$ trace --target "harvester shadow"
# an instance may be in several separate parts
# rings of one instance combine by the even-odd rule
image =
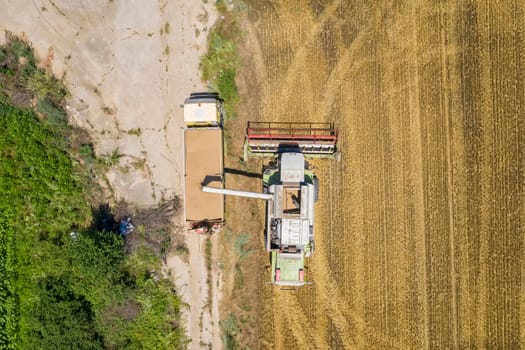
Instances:
[[[245,171],[237,169],[228,168],[224,168],[224,173],[227,174],[239,175],[252,178],[256,178],[261,179],[263,178],[262,174]]]

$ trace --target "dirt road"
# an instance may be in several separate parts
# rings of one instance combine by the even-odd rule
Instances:
[[[282,1],[276,2],[251,1],[247,33],[245,85],[250,85],[245,101],[252,106],[249,120],[333,121],[340,130],[341,162],[322,160],[314,162],[321,181],[320,201],[316,209],[316,252],[310,260],[308,274],[314,285],[293,292],[276,290],[261,283],[263,331],[258,347],[279,349],[304,348],[331,349],[380,348],[518,348],[525,343],[524,249],[525,195],[525,118],[523,113],[525,66],[525,8],[522,2],[426,1]]]
[[[63,78],[70,93],[67,109],[73,123],[88,130],[92,136],[97,157],[114,154],[120,156],[107,174],[108,184],[116,198],[140,206],[147,206],[182,193],[182,102],[192,91],[206,91],[206,86],[200,81],[199,58],[207,49],[207,33],[217,17],[213,3],[187,0],[130,1],[97,0],[93,1],[44,0],[22,1],[0,0],[0,31],[10,31],[30,42],[41,60],[57,77]],[[207,271],[201,241],[192,235],[188,239],[190,265],[173,256],[168,259],[170,269],[185,302],[190,305],[186,314],[188,333],[192,340],[189,348],[198,349],[210,343],[220,344],[220,334],[218,326],[218,288],[214,290],[212,306],[208,306]]]
[[[98,155],[110,154],[117,149],[122,156],[118,164],[108,174],[110,185],[117,197],[139,205],[148,205],[180,192],[182,182],[181,171],[182,110],[180,106],[191,91],[207,89],[200,80],[199,58],[206,50],[206,35],[216,17],[214,6],[190,1],[139,1],[127,2],[98,0],[89,2],[67,1],[17,1],[1,0],[3,10],[0,15],[0,29],[10,31],[30,42],[43,62],[59,77],[63,77],[71,95],[68,102],[68,109],[75,123],[87,129],[93,137],[95,149]]]

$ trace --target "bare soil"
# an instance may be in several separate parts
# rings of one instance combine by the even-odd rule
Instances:
[[[381,2],[328,0],[308,1],[285,0],[277,2],[250,1],[244,48],[244,72],[239,80],[244,102],[238,120],[231,124],[240,134],[246,120],[334,122],[339,129],[342,161],[320,160],[313,162],[320,180],[320,199],[316,209],[316,251],[308,262],[307,276],[314,284],[294,292],[284,291],[264,283],[264,272],[251,292],[261,300],[257,316],[262,327],[252,339],[244,339],[254,348],[290,349],[449,348],[521,348],[525,342],[524,246],[525,194],[524,142],[525,120],[523,115],[525,66],[525,7],[521,1],[485,2],[443,1],[391,1]],[[237,204],[227,204],[239,221],[261,220]],[[241,144],[232,138],[230,152],[242,154]],[[251,161],[242,165],[256,171],[261,163]],[[264,225],[259,221],[259,236]],[[268,263],[260,257],[260,266]]]

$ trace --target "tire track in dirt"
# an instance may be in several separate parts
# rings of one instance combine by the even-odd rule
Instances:
[[[419,70],[423,81],[432,83],[423,85],[421,93],[422,100],[421,131],[423,146],[423,167],[424,201],[425,209],[424,213],[427,259],[427,280],[430,346],[441,347],[454,347],[456,343],[453,336],[454,332],[453,326],[454,310],[452,270],[453,259],[449,251],[451,246],[449,229],[451,219],[447,173],[447,120],[448,116],[444,113],[447,93],[449,88],[444,81],[441,63],[442,53],[433,51],[432,61],[439,63],[433,65],[423,66]],[[440,40],[440,7],[428,5],[428,15],[420,19],[418,36],[420,48],[439,46]]]
[[[482,290],[480,258],[483,232],[481,228],[481,215],[482,195],[480,169],[481,145],[481,101],[475,99],[474,96],[481,96],[480,68],[471,68],[481,66],[479,50],[480,36],[476,28],[477,16],[475,8],[471,5],[458,6],[458,23],[460,23],[458,39],[459,45],[462,49],[458,54],[460,77],[459,110],[457,115],[465,115],[464,120],[460,121],[458,131],[462,133],[462,143],[464,147],[464,151],[456,149],[462,160],[463,165],[458,169],[465,169],[457,174],[460,184],[463,178],[466,185],[463,191],[458,191],[458,196],[462,196],[458,209],[469,215],[462,215],[461,226],[457,227],[459,239],[459,245],[464,248],[458,250],[461,255],[459,269],[460,267],[459,311],[462,316],[462,326],[459,335],[459,343],[464,347],[471,345],[483,346],[478,335],[479,324],[484,321],[484,306],[479,303]]]
[[[484,212],[483,203],[490,202],[490,198],[486,198],[489,193],[488,182],[481,176],[490,172],[491,165],[487,162],[485,154],[486,141],[483,136],[492,133],[483,124],[483,118],[480,118],[481,137],[480,142],[480,173],[481,205],[479,209],[481,215],[479,245],[480,247],[478,255],[479,273],[478,285],[482,286],[487,279],[488,268],[487,263],[487,258],[489,254],[489,239],[488,235],[491,218]],[[490,28],[488,23],[484,23],[483,18],[478,18],[482,23],[476,23],[480,30],[479,34],[480,38],[481,50],[478,54],[481,68],[479,72],[480,96],[480,113],[491,110],[492,109],[493,93],[490,80],[491,73],[490,48],[488,44]],[[478,317],[476,324],[476,334],[475,341],[478,348],[484,347],[487,342],[487,311],[488,297],[486,288],[480,288],[476,296],[476,310]],[[484,10],[480,8],[480,12]]]
[[[326,272],[331,270],[326,258],[330,255],[327,253],[326,242],[323,240],[318,240],[315,258],[315,262],[311,265],[318,296],[315,300],[322,305],[337,329],[337,333],[343,342],[345,348],[365,347],[365,344],[362,339],[355,339],[351,334],[366,334],[375,338],[378,343],[384,346],[394,344],[396,348],[406,348],[406,345],[400,344],[393,339],[384,334],[378,334],[377,330],[368,326],[365,319],[355,314],[350,310],[345,302],[344,296],[340,294],[338,286],[334,282],[330,280],[330,275]],[[325,212],[322,208],[318,208],[320,211]]]
[[[316,26],[312,29],[309,30],[308,39],[309,41],[298,49],[298,53],[297,51],[294,55],[294,59],[292,61],[292,66],[301,66],[304,62],[308,53],[307,49],[312,41],[316,38],[319,32],[322,27],[324,20],[316,22]],[[295,69],[288,69],[288,75],[287,73],[286,83],[282,86],[286,89],[288,83],[288,86],[293,86],[291,82],[299,72]],[[290,307],[287,303],[283,303],[288,306],[281,312],[274,317],[281,318],[281,315],[288,315],[293,314],[294,307]],[[278,107],[280,105],[282,110],[287,107],[282,104],[277,103]],[[272,112],[272,115],[281,115],[281,112]],[[295,337],[298,338],[302,338],[304,334],[300,334]],[[316,344],[321,348],[324,346],[321,344]],[[332,9],[335,9],[336,4],[333,4]],[[325,18],[327,17],[324,13],[323,16]],[[271,106],[274,108],[275,104]],[[290,304],[296,304],[295,302]],[[342,322],[338,322],[339,325]]]
[[[368,41],[372,39],[370,34],[373,27],[373,21],[369,21],[367,25],[362,28],[351,43],[349,47],[344,48],[342,53],[333,66],[329,68],[329,75],[323,87],[324,92],[323,97],[319,106],[314,112],[313,115],[323,116],[321,117],[329,116],[329,112],[333,107],[335,99],[338,95],[337,92],[342,89],[342,86],[348,84],[345,78],[352,75],[365,64],[370,62],[373,58],[366,58],[355,61],[355,52],[360,50]]]
[[[519,332],[519,316],[511,311],[519,300],[518,295],[520,288],[518,284],[520,270],[516,262],[523,259],[523,247],[516,246],[514,233],[521,229],[516,219],[520,204],[519,198],[516,194],[516,183],[522,183],[519,156],[523,154],[523,150],[519,151],[520,133],[522,134],[523,112],[518,106],[523,104],[524,97],[523,76],[523,66],[519,66],[520,54],[523,55],[523,43],[516,40],[518,31],[523,27],[523,11],[519,17],[518,2],[508,1],[502,7],[489,3],[483,10],[490,14],[489,19],[490,36],[487,44],[490,61],[490,69],[493,73],[487,81],[494,95],[484,116],[492,116],[484,120],[488,131],[482,139],[485,146],[488,172],[487,177],[487,193],[488,223],[488,253],[486,257],[488,266],[487,281],[488,292],[487,302],[493,312],[488,312],[486,320],[487,339],[489,346],[518,347],[518,340],[515,335]]]
[[[282,3],[279,13],[287,13],[285,7],[293,7],[295,12],[299,15],[304,14],[306,18],[304,26],[297,27],[296,17],[279,16],[279,24],[287,34],[285,39],[290,45],[288,64],[285,68],[284,77],[276,80],[279,84],[276,86],[268,86],[263,91],[264,100],[275,99],[275,102],[271,107],[271,112],[263,109],[263,115],[273,115],[279,118],[296,118],[296,115],[290,114],[290,110],[293,110],[290,105],[294,99],[297,100],[297,90],[291,87],[305,85],[296,83],[297,80],[301,80],[305,73],[302,69],[309,64],[308,58],[312,53],[312,49],[315,45],[319,35],[325,24],[333,15],[338,5],[340,0],[331,3],[324,9],[319,17],[315,18],[308,16],[308,11],[304,8],[305,4],[298,3],[294,1]],[[311,111],[315,105],[316,95],[312,89],[302,89],[300,98],[303,104],[307,104],[310,108],[304,106],[300,109]]]
[[[409,80],[413,88],[408,91],[408,110],[410,130],[409,135],[412,152],[409,169],[413,169],[411,175],[409,175],[412,195],[409,200],[413,205],[412,214],[415,234],[412,242],[411,255],[415,256],[419,253],[422,258],[422,262],[413,270],[411,281],[418,281],[411,283],[414,289],[411,298],[411,304],[415,307],[419,306],[421,311],[416,323],[412,328],[414,334],[424,334],[424,336],[418,345],[427,349],[429,345],[429,329],[428,298],[426,284],[428,278],[426,269],[427,259],[427,254],[425,240],[424,207],[423,165],[422,158],[423,150],[421,134],[420,114],[421,110],[420,86],[421,86],[418,69],[417,30],[417,25],[416,6],[411,6],[409,13],[411,18],[408,22],[410,27],[409,31],[411,40],[409,43],[409,59],[408,66]]]
[[[347,300],[341,294],[332,292],[336,290],[335,285],[331,283],[325,278],[314,277],[314,282],[318,291],[315,303],[324,305],[323,309],[331,316],[330,323],[337,331],[337,338],[340,338],[344,344],[351,344],[355,345],[355,341],[348,338],[350,327],[349,322],[351,311],[341,312],[341,305],[346,305]],[[328,202],[333,204],[328,209],[330,219],[328,231],[330,247],[327,249],[331,252],[328,256],[326,252],[316,253],[316,257],[320,255],[324,257],[330,257],[329,262],[322,264],[319,270],[318,276],[325,276],[327,273],[332,279],[341,276],[345,279],[348,274],[345,272],[347,264],[340,263],[345,260],[343,249],[335,249],[334,242],[339,242],[340,245],[347,246],[344,231],[338,230],[332,227],[332,222],[342,222],[344,227],[346,227],[346,216],[341,214],[344,212],[338,208],[337,202],[329,198]],[[332,90],[342,87],[342,75],[347,73],[349,66],[350,50],[360,42],[359,38],[365,38],[364,34],[359,33],[357,37],[351,44],[350,48],[345,49],[341,58],[336,62],[335,66],[332,70],[324,89],[325,90],[323,102],[314,112],[314,115],[318,115],[323,116],[328,114],[329,107],[333,104],[326,97],[331,95],[335,97]],[[328,176],[329,179],[333,179],[331,185],[337,188],[344,188],[344,185],[338,181],[344,182],[344,176],[338,175],[336,176]],[[322,229],[323,225],[318,225],[318,229],[317,237],[325,237]],[[339,271],[333,270],[338,266],[342,267],[344,271]],[[314,266],[318,265],[317,260],[313,258]],[[344,280],[337,283],[345,286]],[[360,319],[361,329],[365,324]],[[328,191],[330,198],[332,193]],[[338,235],[338,231],[344,233]],[[315,239],[319,243],[319,238]],[[322,213],[327,211],[320,210]]]
[[[311,348],[320,349],[328,349],[329,347],[324,338],[316,335],[315,332],[310,332],[309,329],[311,325],[303,313],[299,312],[293,312],[289,313],[283,313],[284,318],[291,327],[291,331],[298,346],[298,349],[306,349]],[[300,310],[301,308],[297,299],[297,295],[293,295],[289,292],[276,289],[276,293],[275,297],[279,299],[281,303],[288,306],[292,310]]]
[[[452,343],[454,347],[458,347],[458,322],[456,290],[455,249],[455,244],[454,209],[453,186],[453,176],[451,146],[452,148],[452,123],[451,108],[447,89],[451,90],[448,67],[455,65],[449,61],[455,57],[447,55],[447,47],[451,46],[449,35],[445,29],[451,27],[447,25],[445,16],[450,16],[450,13],[446,13],[440,3],[438,10],[439,12],[438,19],[441,54],[441,79],[445,87],[442,96],[441,106],[442,110],[441,114],[444,116],[445,122],[445,130],[444,128],[445,137],[447,172],[446,171],[447,181],[447,196],[449,223],[448,232],[449,230],[449,245],[451,290],[452,318]]]

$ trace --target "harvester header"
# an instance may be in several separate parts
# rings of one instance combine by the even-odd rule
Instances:
[[[280,122],[248,122],[244,150],[244,160],[255,156],[270,157],[280,153],[289,152],[302,152],[305,156],[316,157],[337,157],[337,149],[338,133],[333,123],[317,122],[302,122],[298,123]]]

